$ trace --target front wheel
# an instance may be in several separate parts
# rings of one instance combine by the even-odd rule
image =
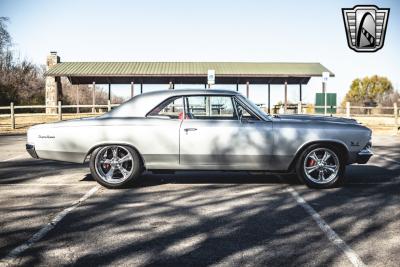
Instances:
[[[119,145],[110,145],[97,148],[92,154],[90,160],[90,167],[91,173],[95,180],[102,185],[108,188],[120,188],[137,181],[142,171],[140,158],[137,152],[133,149],[131,147]]]
[[[299,158],[296,165],[296,172],[300,180],[310,187],[315,188],[328,188],[333,187],[340,183],[343,178],[345,169],[345,164],[341,153],[333,147],[321,145],[312,145],[304,151]]]

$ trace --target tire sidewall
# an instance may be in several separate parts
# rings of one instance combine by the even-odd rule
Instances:
[[[95,149],[91,155],[89,164],[92,177],[100,184],[107,188],[113,189],[116,188],[123,188],[136,182],[142,171],[142,165],[139,154],[136,151],[136,150],[128,146],[122,145],[117,145],[115,146],[119,146],[124,148],[130,152],[132,156],[133,162],[133,170],[131,174],[125,181],[118,183],[112,184],[114,183],[109,183],[105,181],[98,175],[95,162],[97,155],[101,149],[107,146],[114,146],[112,145],[107,145],[101,146]]]
[[[342,182],[343,180],[345,168],[345,163],[342,154],[339,149],[335,148],[334,146],[321,144],[315,144],[308,147],[302,152],[296,165],[296,172],[299,179],[305,184],[309,187],[322,189],[325,188],[330,188],[336,186]],[[319,184],[312,181],[306,176],[305,171],[303,167],[305,158],[311,151],[320,148],[325,148],[330,150],[335,153],[339,161],[339,170],[337,176],[333,180],[328,183],[324,184]]]

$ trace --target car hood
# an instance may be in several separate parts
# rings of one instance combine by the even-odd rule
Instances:
[[[294,114],[292,115],[278,115],[274,117],[280,120],[287,121],[292,120],[308,122],[332,122],[337,123],[356,124],[360,124],[354,119],[345,118],[329,116],[307,115],[299,114]]]

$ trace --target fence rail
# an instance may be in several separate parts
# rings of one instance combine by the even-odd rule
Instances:
[[[10,114],[0,114],[0,117],[9,117],[11,129],[15,130],[15,117],[20,115],[15,114],[15,110],[30,109],[56,109],[57,112],[52,114],[44,113],[32,113],[28,115],[43,116],[58,116],[58,120],[62,121],[63,109],[76,109],[76,113],[80,113],[80,108],[91,108],[92,110],[91,114],[97,114],[95,109],[107,109],[108,112],[114,107],[119,106],[119,104],[111,104],[109,99],[107,105],[62,105],[61,101],[58,101],[58,105],[54,106],[38,105],[32,105],[14,106],[14,102],[7,106],[0,107],[0,110],[10,110]],[[375,107],[353,106],[347,101],[345,108],[337,106],[312,106],[313,112],[310,113],[315,113],[315,109],[329,110],[335,109],[337,113],[328,113],[324,115],[341,115],[349,118],[353,116],[375,116],[390,117],[394,118],[394,125],[399,126],[399,111],[396,101],[392,107]],[[296,113],[301,114],[306,113],[311,114],[305,110],[310,109],[300,102],[297,106]],[[372,114],[372,111],[379,111],[376,113]]]
[[[58,105],[54,106],[55,105],[30,105],[14,106],[13,102],[10,103],[10,106],[6,106],[0,107],[0,110],[10,110],[10,114],[1,114],[0,117],[10,117],[10,125],[12,130],[16,129],[15,128],[15,117],[18,116],[15,112],[16,110],[29,109],[56,109],[57,113],[53,114],[43,113],[32,113],[31,115],[36,114],[34,115],[41,116],[58,116],[58,120],[62,120],[63,113],[63,109],[70,108],[76,109],[76,113],[80,113],[80,108],[91,108],[94,115],[96,109],[107,109],[108,112],[113,107],[119,106],[119,104],[111,104],[109,99],[107,105],[62,105],[61,101],[58,101]]]

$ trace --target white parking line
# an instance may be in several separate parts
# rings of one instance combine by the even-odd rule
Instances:
[[[66,215],[72,211],[82,203],[96,192],[101,186],[97,185],[92,188],[82,197],[78,200],[74,202],[71,206],[65,209],[54,216],[52,220],[43,227],[31,237],[31,238],[21,245],[13,249],[13,250],[1,261],[11,265],[14,264],[19,255],[28,249],[40,240],[56,226]]]
[[[354,266],[366,266],[361,259],[334,231],[322,218],[307,202],[303,199],[293,187],[289,187],[287,190],[301,207],[303,207],[306,211],[313,219],[331,242],[336,245],[339,249],[343,251],[344,253]]]

